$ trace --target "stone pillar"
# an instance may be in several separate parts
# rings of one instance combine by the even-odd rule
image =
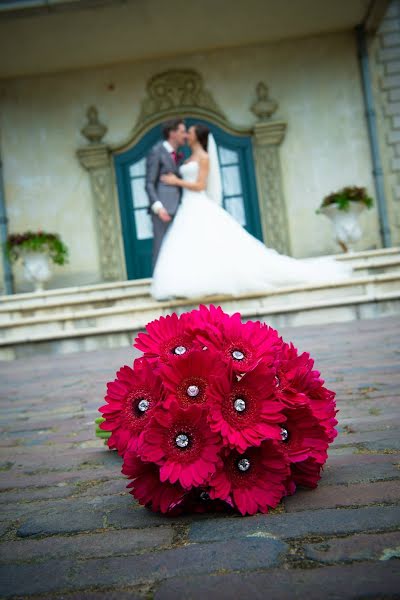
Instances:
[[[122,280],[126,279],[125,263],[122,245],[122,238],[118,207],[114,184],[112,158],[109,147],[100,141],[108,129],[98,121],[98,115],[96,107],[90,107],[87,112],[88,124],[82,129],[82,133],[89,141],[88,146],[78,149],[77,155],[81,165],[88,171],[90,178],[96,221],[97,239],[102,278],[106,281]]]
[[[286,127],[286,122],[270,120],[277,107],[277,103],[268,97],[268,89],[262,82],[257,85],[257,100],[250,109],[257,116],[258,120],[253,130],[253,144],[256,175],[262,224],[263,237],[267,246],[271,247],[284,254],[290,255],[290,240],[286,206],[283,194],[279,147],[284,138]]]

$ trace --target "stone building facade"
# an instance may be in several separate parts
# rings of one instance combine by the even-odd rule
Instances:
[[[233,143],[249,140],[259,227],[264,243],[297,258],[338,252],[328,220],[315,212],[325,195],[345,185],[364,185],[374,197],[373,171],[354,27],[356,16],[351,25],[319,32],[313,31],[285,39],[269,39],[228,47],[200,49],[138,60],[123,60],[109,64],[64,68],[4,75],[0,82],[0,150],[3,168],[3,185],[10,232],[39,228],[59,233],[70,249],[70,263],[56,270],[51,286],[81,285],[130,277],[124,206],[118,172],[119,158],[146,146],[162,120],[173,114],[204,120]],[[395,244],[400,236],[399,140],[398,57],[398,0],[391,3],[377,35],[371,37],[374,82],[391,228]],[[364,235],[357,248],[369,249],[382,247],[377,206],[363,215]],[[20,268],[15,268],[16,290],[25,290]]]

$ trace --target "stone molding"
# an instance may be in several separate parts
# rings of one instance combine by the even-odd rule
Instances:
[[[107,129],[98,122],[97,110],[92,106],[87,113],[89,121],[88,125],[81,131],[89,141],[88,145],[77,150],[77,156],[80,163],[89,173],[90,178],[97,236],[97,241],[102,280],[107,281],[115,281],[126,279],[125,262],[122,247],[122,238],[118,204],[118,200],[115,193],[114,177],[111,153],[109,146],[104,143],[99,143]],[[89,135],[84,134],[85,129]],[[102,130],[102,136],[98,136]]]
[[[98,144],[94,145],[91,145],[77,150],[77,155],[82,166],[87,170],[95,169],[106,166],[110,163],[110,152],[109,147],[105,144]]]
[[[198,72],[188,69],[186,70],[171,70],[157,75],[151,78],[146,87],[147,95],[142,103],[141,110],[138,120],[138,124],[143,122],[147,119],[155,114],[160,114],[166,112],[169,114],[174,109],[182,111],[189,107],[196,107],[219,115],[224,118],[225,117],[210,93],[204,87],[203,77]]]
[[[279,148],[284,138],[287,126],[285,122],[262,119],[254,125],[253,143],[257,184],[263,236],[267,246],[271,247],[284,254],[290,255],[290,240],[286,204],[284,200]]]
[[[270,121],[268,122],[261,122],[257,123],[254,127],[254,138],[257,144],[264,145],[280,145],[282,142],[286,133],[287,125],[284,121]]]
[[[123,152],[138,142],[145,133],[164,120],[175,117],[191,117],[209,120],[213,122],[234,135],[252,135],[252,128],[238,127],[230,123],[210,92],[205,88],[202,75],[196,71],[191,69],[171,70],[153,76],[146,85],[146,95],[142,102],[138,118],[129,137],[118,144],[112,146],[112,151],[116,153]]]

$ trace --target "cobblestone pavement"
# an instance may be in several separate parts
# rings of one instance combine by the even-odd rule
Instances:
[[[291,599],[400,598],[400,484],[399,458],[400,320],[392,318],[285,330],[282,335],[313,355],[329,386],[337,391],[340,410],[340,434],[332,448],[320,487],[314,491],[300,491],[271,514],[244,518],[220,515],[172,518],[155,515],[135,504],[126,491],[119,458],[94,438],[93,421],[104,394],[104,386],[120,365],[129,362],[133,355],[132,348],[51,357],[46,356],[0,364],[2,433],[1,442],[1,597],[77,600],[196,599]]]

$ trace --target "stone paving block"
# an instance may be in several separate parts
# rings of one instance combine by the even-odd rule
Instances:
[[[356,560],[379,560],[383,561],[395,558],[400,558],[400,531],[395,532],[375,534],[359,534],[345,538],[329,540],[316,544],[305,544],[305,556],[311,559],[326,563],[345,562],[352,562]]]
[[[359,466],[352,464],[348,466],[334,467],[329,464],[324,469],[321,480],[318,485],[322,487],[334,485],[375,482],[379,481],[396,479],[400,479],[400,472],[396,462],[399,459],[387,454],[388,460],[383,463],[373,461],[369,464],[361,464]]]
[[[72,500],[61,500],[56,503],[46,503],[46,507],[42,507],[32,514],[22,523],[17,532],[18,537],[26,537],[38,535],[50,535],[102,529],[110,526],[120,528],[140,528],[162,524],[163,517],[144,508],[137,508],[130,495],[120,496],[107,496],[103,497]]]
[[[379,506],[354,509],[328,509],[304,511],[297,513],[262,515],[244,518],[226,518],[210,520],[204,520],[192,523],[189,532],[189,540],[196,542],[217,541],[230,538],[266,537],[270,536],[285,539],[291,539],[300,538],[307,535],[337,535],[354,532],[389,530],[398,527],[400,522],[400,506]]]
[[[63,485],[59,487],[58,486],[43,488],[27,488],[26,490],[8,491],[0,493],[0,504],[8,504],[16,502],[30,502],[40,500],[64,498],[72,495],[77,488],[74,486]]]
[[[46,596],[46,600],[143,600],[143,597],[141,597],[134,592],[123,590],[125,589],[110,589],[102,591],[82,591],[75,593],[66,593]]]
[[[379,443],[383,449],[387,448],[400,450],[400,437],[396,428],[390,430],[376,431],[368,431],[359,433],[340,435],[337,438],[333,447],[339,447],[343,445],[361,444],[366,447]]]
[[[195,600],[234,600],[238,599],[261,600],[358,600],[363,599],[386,600],[399,598],[400,580],[400,571],[394,561],[384,563],[372,563],[368,565],[337,566],[303,570],[298,569],[288,571],[273,569],[264,573],[253,573],[172,579],[162,584],[156,592],[154,600],[176,600],[180,599]]]
[[[122,554],[131,554],[140,550],[168,546],[172,544],[174,533],[172,527],[165,526],[148,529],[128,529],[121,531],[107,531],[99,533],[73,535],[64,537],[54,536],[42,539],[27,539],[15,541],[9,541],[0,545],[0,562],[10,562],[40,560],[47,558],[65,557],[76,556],[89,558],[99,556],[106,556]]]
[[[361,466],[367,466],[383,464],[389,464],[391,465],[400,464],[400,452],[396,452],[390,455],[381,453],[377,454],[373,453],[363,453],[355,448],[342,448],[329,451],[328,466],[334,468],[342,468],[348,466],[352,466],[356,469]]]
[[[171,577],[180,577],[191,574],[210,573],[226,570],[244,571],[271,567],[277,565],[281,555],[286,551],[286,545],[278,540],[268,539],[248,539],[210,544],[194,544],[166,551],[127,557],[115,557],[99,559],[90,559],[83,561],[53,560],[40,564],[40,568],[34,564],[9,564],[0,567],[0,578],[3,582],[3,597],[9,597],[14,595],[45,594],[59,590],[74,590],[88,588],[92,586],[103,587],[131,585],[152,581],[158,581]],[[51,573],[51,577],[44,577],[43,573]]]
[[[44,487],[66,482],[71,482],[73,483],[93,480],[98,481],[110,479],[122,479],[118,469],[100,469],[96,471],[89,469],[83,469],[74,471],[57,471],[28,475],[22,472],[0,473],[0,492],[3,490],[18,489],[30,487]]]
[[[332,508],[344,506],[353,506],[357,505],[361,506],[376,503],[395,503],[400,501],[400,483],[397,479],[396,481],[383,481],[364,484],[357,484],[337,486],[333,485],[331,486],[319,487],[314,490],[298,489],[294,495],[284,499],[284,505],[287,512],[301,511],[313,508]]]

